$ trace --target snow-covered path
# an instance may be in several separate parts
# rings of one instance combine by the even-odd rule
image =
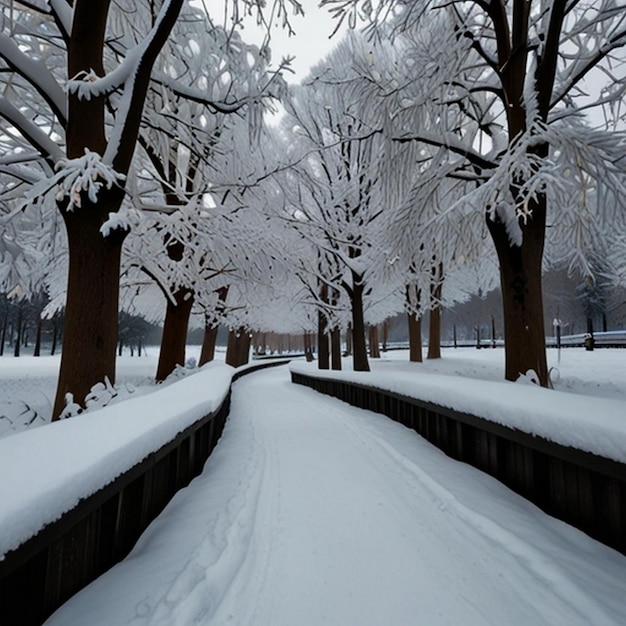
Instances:
[[[626,623],[626,559],[570,527],[548,517],[486,475],[448,459],[409,430],[381,416],[359,410],[290,383],[287,368],[281,367],[245,377],[235,385],[231,415],[220,443],[200,477],[178,495],[142,537],[130,557],[62,607],[47,623],[65,626],[143,624],[225,624],[258,626],[503,624],[598,625]]]

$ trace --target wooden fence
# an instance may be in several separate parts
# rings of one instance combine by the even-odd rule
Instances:
[[[320,378],[292,371],[292,381],[345,401],[354,406],[383,414],[414,430],[449,456],[457,460],[465,462],[491,475],[519,494],[536,504],[547,513],[566,522],[626,555],[626,465],[585,451],[563,445],[471,415],[388,391],[377,389],[351,382]]]
[[[0,624],[14,626],[38,626],[69,598],[126,556],[142,533],[163,509],[175,493],[199,474],[222,433],[230,405],[230,390],[222,405],[214,412],[198,420],[167,443],[94,494],[80,501],[78,505],[0,560]],[[289,359],[262,364],[237,371],[232,380],[257,370],[287,363]]]

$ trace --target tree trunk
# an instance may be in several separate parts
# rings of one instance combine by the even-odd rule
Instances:
[[[328,323],[324,311],[320,308],[318,311],[318,369],[327,370],[330,368],[330,356],[329,335],[327,329]]]
[[[409,358],[410,362],[423,362],[422,353],[421,319],[417,313],[409,313],[407,314],[408,320],[409,342]]]
[[[313,362],[313,348],[312,350],[313,341],[310,333],[305,332],[303,336],[303,346],[305,357],[307,362]]]
[[[23,311],[21,302],[18,306],[18,317],[16,327],[17,325],[17,334],[15,339],[14,352],[14,357],[20,357],[20,352],[22,336],[22,319]]]
[[[51,356],[54,356],[56,350],[58,337],[58,324],[56,320],[57,319],[53,320],[53,334],[52,338],[51,353],[50,351]]]
[[[422,362],[422,344],[421,321],[421,308],[420,304],[421,296],[421,291],[414,282],[406,285],[405,294],[408,310],[407,316],[408,322],[409,348],[409,358],[410,362]]]
[[[229,331],[226,355],[226,364],[235,367],[239,367],[248,363],[249,359],[249,352],[251,339],[249,335],[242,327],[238,329]]]
[[[164,381],[175,369],[177,365],[184,366],[187,334],[189,320],[194,300],[192,292],[183,288],[178,290],[173,294],[175,303],[169,298],[168,299],[156,376],[156,382]]]
[[[199,367],[214,360],[217,336],[218,332],[218,325],[205,324],[205,326],[201,351],[199,362]]]
[[[364,286],[361,281],[361,277],[357,275],[353,275],[353,287],[351,291],[352,319],[352,335],[353,367],[354,371],[370,371],[367,354],[363,305],[363,298]]]
[[[238,357],[239,365],[244,365],[248,363],[250,358],[251,337],[249,333],[244,330],[243,329],[237,342],[238,346]]]
[[[3,320],[2,331],[0,339],[0,356],[3,356],[6,339],[6,334],[8,323],[8,311]]]
[[[427,359],[437,359],[441,358],[441,351],[440,347],[441,341],[441,302],[443,279],[443,264],[439,263],[436,268],[432,268],[432,275],[430,287],[430,298],[429,327],[429,339]]]
[[[369,342],[370,356],[373,358],[380,358],[380,354],[378,332],[378,325],[373,325],[369,327]]]
[[[521,246],[511,245],[504,225],[499,222],[488,221],[488,227],[495,245],[500,267],[500,278],[503,304],[505,349],[505,379],[515,381],[522,374],[526,374],[530,369],[536,373],[541,386],[548,386],[548,374],[546,357],[541,272],[545,233],[545,216],[546,198],[541,196],[537,202],[532,202],[532,216],[523,226],[523,241]]]
[[[81,404],[93,386],[107,378],[115,384],[115,360],[118,332],[118,306],[120,263],[122,246],[126,231],[115,230],[105,238],[99,230],[110,212],[115,212],[119,207],[119,201],[107,202],[103,200],[96,206],[88,205],[71,213],[63,212],[67,230],[69,254],[69,267],[64,329],[64,344],[61,357],[59,377],[52,419],[57,419],[64,408],[66,393],[72,393],[76,403]]]
[[[37,319],[37,323],[35,343],[33,354],[34,357],[40,357],[41,351],[41,347],[42,331],[43,321],[40,313]]]
[[[350,325],[346,330],[346,348],[345,355],[348,356],[352,355],[352,330]]]
[[[331,364],[332,370],[340,371],[342,369],[341,352],[341,334],[340,330],[337,326],[336,328],[332,329],[330,334],[331,342]]]
[[[201,366],[208,362],[213,361],[215,357],[215,351],[219,324],[207,321],[207,317],[205,312],[205,328],[202,345],[199,366]],[[216,315],[222,314],[225,307],[225,303],[229,290],[229,286],[224,286],[215,291],[218,295],[218,301],[216,305]]]
[[[439,304],[432,306],[429,312],[429,341],[428,346],[427,359],[437,359],[441,358],[441,351],[440,347],[441,339],[441,309]]]

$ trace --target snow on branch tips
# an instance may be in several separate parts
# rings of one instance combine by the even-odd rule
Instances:
[[[94,152],[85,149],[84,156],[74,159],[65,159],[58,161],[55,167],[56,173],[52,178],[44,180],[33,186],[26,196],[26,202],[33,202],[49,196],[53,193],[55,202],[60,204],[67,200],[65,211],[72,211],[76,208],[81,208],[83,195],[86,195],[90,203],[95,204],[98,200],[98,194],[103,187],[109,190],[114,186],[121,186],[125,180],[125,175],[118,173],[109,165],[104,163],[101,156]]]

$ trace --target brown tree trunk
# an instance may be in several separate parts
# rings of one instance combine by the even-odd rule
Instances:
[[[429,314],[429,338],[427,359],[437,359],[441,358],[441,350],[440,346],[441,342],[441,300],[443,280],[443,266],[440,262],[437,267],[432,269],[432,278],[430,287],[431,301],[431,306]]]
[[[248,363],[251,338],[247,332],[242,328],[229,331],[226,355],[226,364],[227,364],[233,367],[239,367]]]
[[[369,326],[369,342],[370,356],[373,358],[380,358],[380,353],[378,333],[378,325]]]
[[[541,386],[548,386],[548,373],[546,356],[541,271],[545,234],[545,197],[540,197],[538,202],[532,202],[532,216],[523,227],[523,241],[521,246],[512,246],[503,224],[488,220],[488,227],[495,245],[499,261],[504,318],[505,358],[505,379],[513,381],[530,370],[536,373]]]
[[[383,352],[387,352],[387,346],[389,334],[389,320],[385,320],[383,323],[382,330],[382,348]]]
[[[434,305],[429,312],[429,341],[428,346],[427,359],[437,359],[441,358],[441,351],[440,347],[441,337],[441,309],[439,305]]]
[[[118,306],[120,263],[122,245],[126,232],[117,230],[104,238],[99,229],[110,213],[119,209],[119,201],[112,201],[108,207],[104,200],[96,206],[85,206],[81,209],[71,213],[64,212],[68,238],[69,258],[69,268],[64,330],[64,342],[53,415],[53,419],[57,419],[64,408],[66,393],[72,393],[76,403],[81,404],[93,386],[107,378],[115,384],[115,363],[118,329]]]
[[[408,324],[409,346],[409,358],[410,362],[422,362],[422,341],[420,304],[421,292],[414,283],[406,285],[406,297],[407,305],[409,310],[407,314]]]
[[[327,370],[330,368],[330,347],[329,343],[330,339],[328,327],[328,320],[325,311],[320,307],[318,311],[318,369]],[[329,304],[329,291],[326,283],[320,281],[320,300],[325,304]]]
[[[64,201],[59,204],[67,230],[69,256],[69,269],[64,331],[64,340],[59,377],[52,419],[57,419],[65,405],[66,393],[73,393],[75,402],[82,403],[93,385],[107,378],[115,383],[115,355],[118,331],[118,312],[119,278],[121,250],[126,231],[117,230],[104,237],[99,230],[110,214],[118,211],[122,201],[122,192],[114,188],[108,192],[101,188],[95,205],[83,194],[81,207],[68,212]],[[129,111],[121,130],[118,148],[112,160],[116,172],[126,174],[130,168],[153,63],[177,19],[183,0],[173,0],[146,48],[141,62],[133,77],[133,91]],[[103,52],[110,1],[90,2],[84,0],[74,0],[71,35],[68,42],[68,76],[73,77],[84,71],[103,76]],[[83,157],[86,149],[102,155],[107,147],[105,128],[105,96],[82,98],[71,92],[68,96],[68,115],[66,129],[66,154],[69,159]]]
[[[186,340],[189,320],[194,300],[192,292],[183,288],[178,290],[173,294],[175,303],[168,298],[156,377],[157,383],[165,380],[175,369],[177,365],[184,366],[185,362]]]
[[[199,367],[214,360],[217,336],[218,332],[218,325],[213,325],[207,324],[205,326],[201,351],[199,362]]]
[[[421,321],[421,319],[416,313],[408,313],[407,316],[408,320],[409,348],[409,358],[410,362],[423,362],[422,353]]]
[[[332,329],[330,334],[331,342],[331,364],[332,370],[340,371],[342,369],[341,352],[341,334],[340,330],[337,326],[336,328]]]
[[[352,335],[353,367],[354,371],[370,371],[367,354],[363,305],[363,297],[364,287],[361,281],[361,277],[353,275],[353,287],[351,291],[352,325]]]
[[[219,326],[217,322],[208,322],[205,314],[205,328],[199,364],[201,366],[208,362],[213,361],[215,357],[215,352],[218,330]],[[229,286],[224,286],[215,291],[218,295],[218,301],[216,305],[216,315],[220,315],[224,311],[225,303],[229,290]]]
[[[318,369],[327,370],[330,368],[330,351],[329,340],[330,338],[327,329],[328,322],[324,311],[320,308],[318,311]]]

